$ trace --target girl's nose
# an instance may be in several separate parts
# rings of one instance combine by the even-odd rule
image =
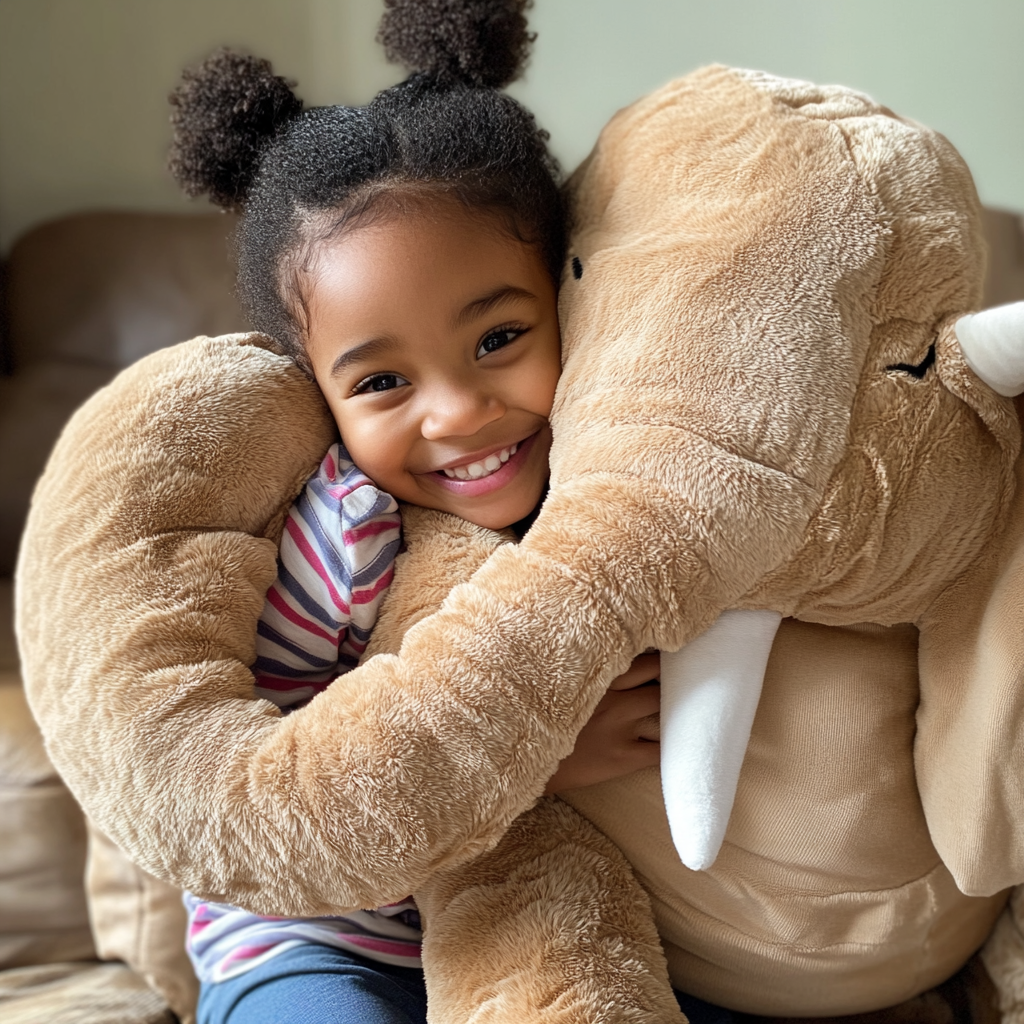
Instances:
[[[428,399],[428,408],[421,421],[421,435],[428,440],[438,440],[448,437],[467,437],[477,433],[486,425],[501,418],[507,410],[500,398],[492,394],[470,388],[448,388],[442,393],[436,393]]]

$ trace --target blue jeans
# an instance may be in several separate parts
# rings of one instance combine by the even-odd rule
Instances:
[[[206,983],[201,986],[197,1024],[426,1024],[426,991],[422,970],[394,967],[328,946],[312,943],[292,948],[241,975],[219,983]],[[677,999],[692,1024],[734,1024],[733,1013],[677,992]]]

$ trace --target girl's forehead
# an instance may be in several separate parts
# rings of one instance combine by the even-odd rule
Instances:
[[[414,249],[419,245],[477,246],[483,243],[489,248],[534,249],[518,233],[512,216],[504,210],[481,207],[471,207],[456,199],[442,194],[384,196],[356,215],[339,218],[339,228],[325,234],[321,244],[326,250],[353,237],[373,238],[375,244],[402,245]]]
[[[556,317],[556,292],[546,264],[538,249],[512,236],[501,221],[448,206],[418,211],[411,215],[380,218],[343,232],[324,244],[301,287],[306,320],[306,350],[317,359],[336,360],[340,352],[374,343],[462,337],[506,321]]]
[[[515,237],[507,224],[499,217],[464,210],[452,203],[433,209],[416,209],[405,214],[382,217],[351,227],[322,243],[313,255],[312,297],[384,297],[397,290],[420,289],[436,299],[446,298],[455,301],[487,284],[517,286],[538,276],[549,277],[540,249]]]

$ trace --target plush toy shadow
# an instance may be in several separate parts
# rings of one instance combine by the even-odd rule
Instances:
[[[982,942],[1024,868],[1022,763],[1024,540],[1019,421],[1009,395],[1022,383],[1019,308],[962,319],[979,302],[983,259],[978,206],[969,172],[946,141],[850,92],[713,67],[672,84],[616,116],[572,182],[576,225],[560,298],[565,366],[552,418],[551,491],[535,524],[519,545],[427,512],[406,512],[407,554],[373,643],[380,652],[287,719],[251,696],[255,630],[286,508],[333,437],[314,387],[258,337],[195,341],[140,362],[84,407],[63,435],[37,492],[20,562],[18,623],[28,691],[55,763],[98,826],[149,871],[197,893],[267,913],[322,914],[381,904],[415,892],[424,910],[431,1013],[435,1021],[678,1021],[659,933],[674,983],[708,999],[752,1012],[808,1016],[861,1012],[902,1001],[950,976]],[[767,645],[736,674],[683,664],[673,702],[712,722],[741,717],[690,760],[665,736],[673,760],[665,791],[701,789],[706,801],[675,816],[676,839],[685,846],[686,814],[708,822],[698,859],[721,853],[707,872],[680,865],[652,772],[559,801],[537,799],[611,679],[646,647],[679,652],[735,610],[783,618],[757,705]],[[799,843],[825,855],[785,861]],[[710,678],[720,696],[693,704]]]

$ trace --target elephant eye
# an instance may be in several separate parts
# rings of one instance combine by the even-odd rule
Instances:
[[[583,272],[583,266],[578,256],[574,256],[571,262],[573,277],[577,280],[581,279]]]
[[[918,364],[897,363],[886,367],[886,370],[904,372],[919,380],[923,379],[928,370],[935,362],[936,356],[934,343],[929,348],[925,358]]]

